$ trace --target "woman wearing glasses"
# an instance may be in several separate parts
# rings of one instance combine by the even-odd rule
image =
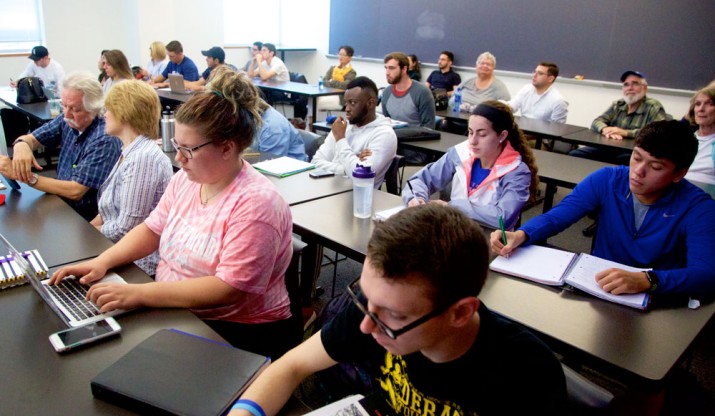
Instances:
[[[339,47],[338,61],[338,65],[330,67],[325,74],[324,79],[324,84],[329,87],[342,89],[346,89],[348,84],[356,78],[356,72],[352,67],[350,63],[355,50],[350,46],[344,45]]]
[[[107,134],[118,137],[122,143],[122,155],[99,190],[98,204],[99,214],[90,222],[107,237],[115,243],[136,226],[143,222],[157,205],[165,190],[173,174],[171,163],[154,141],[159,137],[159,125],[161,109],[159,98],[153,88],[140,81],[132,80],[116,84],[105,97],[105,126]],[[136,261],[136,264],[152,277],[155,273],[159,259],[158,252],[154,252]]]
[[[52,278],[52,284],[70,273],[81,277],[82,284],[97,280],[109,269],[144,256],[159,248],[160,257],[155,282],[143,284],[113,285],[98,283],[89,290],[88,297],[106,310],[145,307],[187,307],[235,346],[275,358],[300,341],[302,333],[301,323],[291,318],[284,276],[292,256],[292,222],[289,207],[270,182],[240,157],[241,153],[252,141],[259,124],[258,104],[260,99],[245,75],[225,70],[213,79],[206,92],[194,94],[176,113],[176,131],[174,143],[182,170],[175,174],[157,207],[144,222],[130,232],[114,246],[95,259],[82,264],[61,269]]]

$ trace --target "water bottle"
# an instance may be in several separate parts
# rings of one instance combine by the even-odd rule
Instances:
[[[373,195],[374,187],[375,173],[371,168],[371,166],[358,164],[352,172],[353,188],[353,212],[355,217],[360,218],[370,218],[372,214]]]
[[[323,76],[321,76],[319,77],[318,86],[319,90],[323,90],[324,86],[324,81]]]
[[[162,113],[161,127],[162,150],[165,152],[173,152],[174,150],[170,140],[174,138],[175,121],[174,117],[174,113],[168,105]]]
[[[460,111],[460,107],[462,102],[462,88],[460,85],[455,91],[453,95],[454,97],[454,102],[452,110],[453,112],[457,113]]]

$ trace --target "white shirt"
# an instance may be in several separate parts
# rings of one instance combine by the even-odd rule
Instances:
[[[42,80],[46,88],[60,92],[62,88],[62,83],[65,73],[60,63],[53,59],[50,59],[50,62],[47,67],[43,68],[36,65],[34,61],[30,62],[25,69],[19,76],[18,78],[31,77],[37,77]]]
[[[512,108],[515,113],[520,112],[521,116],[528,118],[560,123],[565,123],[567,118],[568,108],[568,103],[553,85],[541,95],[537,93],[536,89],[532,84],[528,84],[521,89],[512,100],[507,102]]]
[[[149,74],[149,79],[152,79],[162,74],[167,65],[170,59],[166,58],[163,60],[158,62],[154,62],[154,60],[150,59],[147,64],[147,68],[146,69]]]
[[[695,135],[698,140],[698,152],[685,177],[688,180],[711,184],[715,184],[715,166],[713,158],[715,139],[715,133],[702,137],[695,133]]]
[[[271,61],[271,65],[268,65],[267,61],[263,61],[264,68],[270,71],[275,71],[276,74],[269,80],[280,82],[285,82],[290,81],[289,71],[283,61],[279,58],[274,56]]]

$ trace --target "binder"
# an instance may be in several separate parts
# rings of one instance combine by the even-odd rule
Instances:
[[[270,362],[269,358],[208,339],[173,329],[162,329],[139,344],[91,380],[91,391],[95,397],[142,414],[169,415],[220,415],[226,413],[240,395]]]

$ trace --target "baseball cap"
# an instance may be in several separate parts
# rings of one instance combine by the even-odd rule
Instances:
[[[208,50],[201,51],[202,55],[214,58],[219,60],[220,61],[224,61],[225,59],[225,53],[223,49],[217,46],[213,47]]]
[[[634,75],[643,79],[646,79],[646,75],[641,72],[633,70],[628,70],[623,73],[620,78],[621,82],[625,81],[626,78],[630,75]]]
[[[31,53],[28,57],[28,58],[34,60],[32,61],[36,61],[48,56],[49,53],[47,49],[43,46],[37,46],[32,48]]]

